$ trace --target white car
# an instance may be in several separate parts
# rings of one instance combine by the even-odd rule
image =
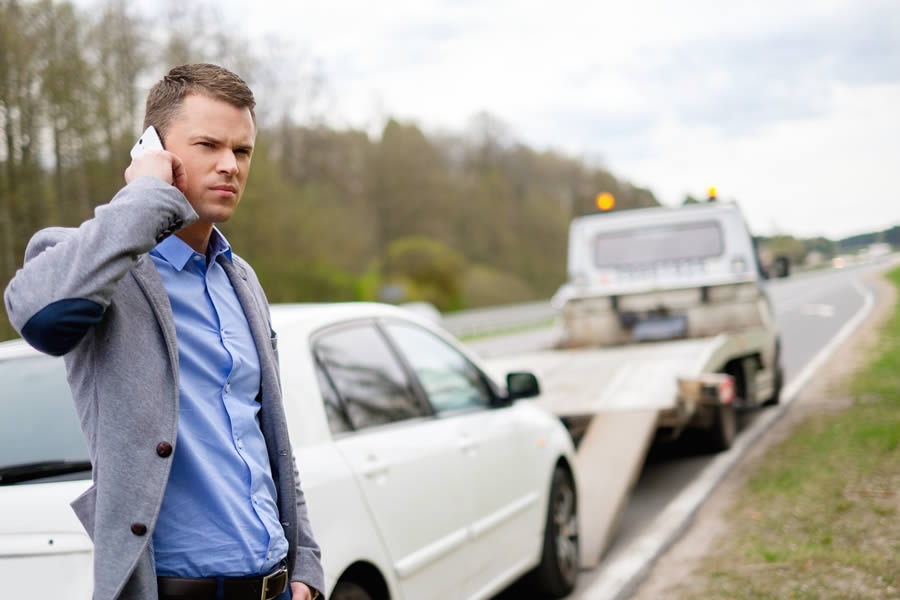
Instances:
[[[539,394],[537,380],[530,373],[512,373],[501,386],[486,374],[476,358],[430,320],[400,308],[376,304],[350,303],[326,305],[288,305],[272,307],[273,326],[278,335],[285,408],[314,532],[322,548],[328,596],[334,600],[460,598],[489,598],[527,572],[542,597],[563,597],[574,587],[578,564],[578,527],[573,444],[561,421],[525,398]],[[0,387],[3,391],[0,452],[0,588],[3,597],[33,597],[35,580],[46,597],[91,598],[91,545],[67,503],[89,486],[90,467],[60,360],[40,355],[21,342],[0,343]]]

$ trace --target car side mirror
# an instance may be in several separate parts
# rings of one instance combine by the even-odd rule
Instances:
[[[514,372],[507,375],[508,400],[512,401],[517,399],[534,397],[540,395],[540,386],[535,374],[528,372]]]

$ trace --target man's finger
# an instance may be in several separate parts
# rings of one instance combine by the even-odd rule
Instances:
[[[187,181],[187,175],[181,159],[176,154],[168,153],[171,158],[172,174],[173,181],[172,184],[185,194]]]
[[[305,583],[295,581],[290,583],[292,596],[292,600],[311,600],[312,594],[309,587]]]

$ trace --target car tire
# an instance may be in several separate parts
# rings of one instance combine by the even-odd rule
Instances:
[[[362,587],[350,581],[339,581],[336,585],[330,597],[330,600],[373,600],[372,596]]]
[[[567,596],[574,588],[577,578],[579,562],[579,533],[576,489],[571,475],[563,468],[557,467],[554,472],[547,509],[541,561],[530,575],[531,582],[541,598],[561,598]]]
[[[707,433],[708,437],[708,447],[711,452],[718,452],[726,450],[730,448],[737,434],[737,413],[735,405],[732,403],[727,404],[720,404],[714,407],[713,423]]]

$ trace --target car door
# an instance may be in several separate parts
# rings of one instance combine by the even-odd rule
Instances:
[[[345,432],[335,434],[335,444],[352,469],[393,564],[398,582],[406,599],[459,598],[469,571],[467,551],[467,526],[471,510],[469,504],[470,473],[457,445],[458,437],[452,423],[434,417],[383,335],[373,323],[359,323],[322,332],[314,341],[314,352],[340,403],[329,410],[329,420],[343,420]]]
[[[545,478],[537,466],[547,462],[538,460],[539,438],[536,424],[515,405],[500,405],[486,377],[463,353],[441,337],[417,325],[400,320],[384,323],[384,328],[416,376],[438,418],[454,423],[458,447],[465,458],[472,484],[467,490],[472,509],[469,525],[471,568],[467,590],[469,595],[481,596],[485,589],[494,589],[497,582],[529,562],[542,532],[543,518],[538,513]]]

